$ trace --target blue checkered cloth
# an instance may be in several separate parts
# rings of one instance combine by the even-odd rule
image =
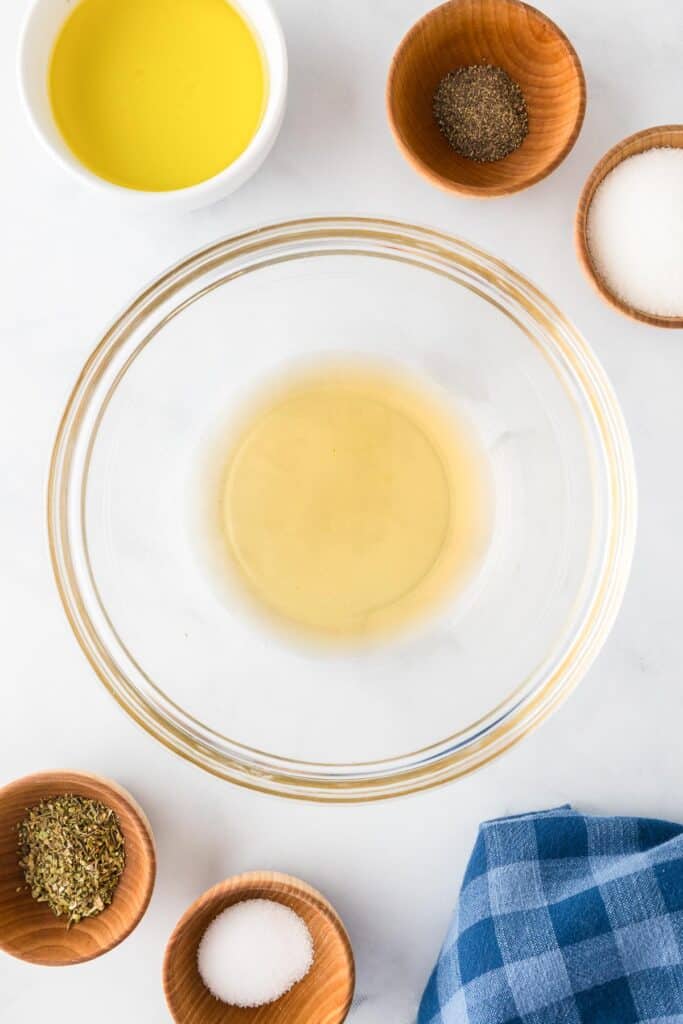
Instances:
[[[418,1024],[674,1024],[683,1024],[683,826],[650,819],[584,816],[567,807],[483,823],[464,878],[455,918],[419,1008]]]

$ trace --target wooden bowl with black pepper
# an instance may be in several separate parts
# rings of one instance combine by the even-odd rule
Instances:
[[[130,795],[114,782],[86,773],[56,771],[29,775],[0,788],[0,950],[25,961],[46,966],[64,966],[85,962],[106,953],[125,939],[142,919],[151,898],[156,874],[156,858],[151,828],[143,812]],[[68,796],[80,797],[77,807],[85,807],[89,815],[94,814],[93,800],[114,812],[114,819],[101,812],[95,824],[100,848],[110,846],[114,852],[105,860],[111,878],[114,863],[116,882],[110,902],[102,911],[68,926],[68,915],[56,916],[46,903],[35,900],[28,887],[22,865],[21,835],[26,835],[28,816],[45,801],[53,801]],[[118,865],[121,859],[117,851],[122,837],[124,854],[122,871]],[[58,863],[63,866],[65,858],[57,856]]]
[[[435,186],[469,197],[490,198],[511,194],[535,184],[558,167],[574,145],[582,126],[586,103],[585,77],[577,54],[564,33],[544,14],[519,0],[450,0],[423,16],[406,34],[395,53],[388,76],[386,100],[389,122],[398,147],[411,166]],[[435,96],[444,79],[455,72],[461,79],[441,86],[442,107],[435,110]],[[462,79],[464,68],[478,68],[469,81]],[[519,108],[519,91],[526,107],[523,115]]]

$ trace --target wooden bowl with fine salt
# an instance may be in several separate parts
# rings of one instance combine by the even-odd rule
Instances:
[[[176,1024],[342,1024],[350,1010],[355,984],[354,958],[348,936],[336,911],[322,895],[304,882],[287,875],[271,872],[252,872],[231,878],[207,891],[187,911],[178,923],[167,945],[163,970],[164,988],[169,1009]],[[200,942],[207,928],[215,918],[229,907],[244,900],[273,900],[289,908],[302,918],[312,937],[315,957],[309,973],[288,992],[275,1002],[253,1008],[242,1008],[218,1001],[205,986],[199,972],[197,956]]]
[[[619,312],[633,319],[653,326],[671,328],[683,328],[683,316],[667,316],[646,312],[628,303],[610,289],[597,271],[592,258],[588,241],[588,214],[594,195],[608,174],[626,159],[655,148],[683,148],[683,124],[652,127],[638,132],[622,140],[606,153],[590,174],[580,196],[575,219],[575,241],[578,259],[589,281],[605,301]]]
[[[26,776],[0,789],[0,950],[24,961],[47,966],[67,966],[91,960],[109,951],[128,937],[143,917],[152,895],[156,872],[156,858],[151,828],[142,810],[128,793],[115,783],[92,774],[64,771],[52,771]],[[42,801],[68,794],[98,800],[115,812],[124,838],[126,863],[111,903],[99,915],[85,919],[67,928],[66,917],[56,917],[45,903],[36,902],[26,888],[23,872],[19,865],[18,826],[28,810]]]
[[[533,185],[556,169],[572,148],[582,127],[586,103],[585,79],[578,56],[564,33],[544,14],[520,0],[450,0],[426,14],[409,30],[396,51],[389,73],[386,96],[388,119],[397,144],[408,163],[432,184],[464,196],[485,198],[505,196]],[[459,155],[446,140],[437,126],[433,113],[433,95],[443,76],[459,67],[483,64],[501,67],[522,89],[528,110],[529,132],[519,148],[502,159],[481,164]]]

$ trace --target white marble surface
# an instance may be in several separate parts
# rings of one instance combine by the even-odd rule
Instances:
[[[276,0],[288,40],[291,63],[291,98],[281,138],[260,174],[228,201],[194,214],[157,220],[127,219],[101,205],[49,161],[29,131],[15,91],[14,60],[18,30],[28,1],[14,0],[0,5],[0,94],[3,98],[0,396],[0,604],[3,661],[0,724],[0,782],[41,768],[71,766],[114,776],[135,793],[152,819],[159,847],[159,881],[150,911],[133,937],[107,957],[81,967],[50,972],[0,957],[0,1017],[4,1024],[167,1022],[159,975],[165,940],[181,912],[204,888],[232,872],[273,866],[305,877],[328,893],[348,923],[357,956],[358,990],[350,1024],[409,1024],[448,920],[477,823],[482,818],[570,801],[584,809],[683,817],[680,672],[683,487],[679,456],[683,429],[683,338],[625,321],[601,303],[581,277],[572,249],[572,216],[582,181],[603,150],[639,127],[682,120],[680,52],[683,7],[668,0],[651,0],[645,17],[641,0],[543,0],[539,5],[569,33],[583,60],[590,90],[587,120],[576,148],[557,172],[527,193],[481,205],[439,193],[413,174],[396,152],[385,122],[382,87],[391,53],[406,28],[431,5],[429,0]],[[576,695],[543,729],[490,768],[439,792],[376,806],[344,808],[299,805],[242,792],[174,758],[124,718],[95,680],[69,632],[52,584],[44,532],[44,485],[51,441],[69,387],[103,327],[145,282],[179,257],[221,235],[273,219],[331,211],[388,215],[440,226],[477,242],[525,271],[572,316],[591,341],[612,377],[632,432],[640,484],[641,516],[634,570],[623,610],[603,654]]]

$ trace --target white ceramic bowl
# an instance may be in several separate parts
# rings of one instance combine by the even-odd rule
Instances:
[[[181,189],[161,192],[140,191],[119,186],[104,180],[84,166],[73,154],[64,140],[53,117],[48,92],[48,65],[55,41],[63,23],[73,8],[73,0],[33,0],[22,32],[19,49],[19,81],[28,115],[40,139],[51,154],[79,180],[97,189],[101,195],[139,210],[169,209],[190,210],[213,202],[233,192],[257,171],[275,142],[283,119],[287,89],[287,53],[281,26],[268,0],[229,0],[245,18],[260,42],[269,80],[268,100],[260,126],[246,150],[221,173],[197,185]]]

